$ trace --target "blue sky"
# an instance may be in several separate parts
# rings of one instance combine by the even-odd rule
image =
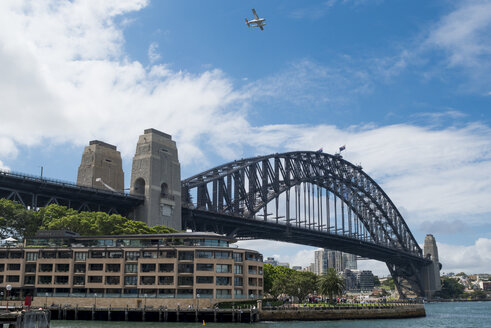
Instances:
[[[491,76],[491,1],[385,1],[341,0],[319,1],[167,1],[124,0],[120,1],[1,1],[0,9],[0,168],[36,174],[44,167],[45,176],[74,181],[83,148],[89,140],[98,139],[117,145],[122,153],[127,182],[137,138],[146,128],[153,127],[171,134],[178,144],[183,178],[234,159],[283,151],[320,149],[332,153],[341,145],[346,144],[345,159],[360,164],[385,190],[402,213],[417,239],[422,242],[426,233],[433,233],[437,238],[445,271],[491,271]],[[244,243],[280,260],[303,265],[313,260],[313,248],[262,241]],[[264,31],[246,27],[244,18],[252,18],[251,7],[268,21]],[[383,272],[380,263],[365,262],[364,266]]]

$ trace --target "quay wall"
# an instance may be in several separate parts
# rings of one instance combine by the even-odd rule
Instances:
[[[390,307],[348,308],[350,309],[329,308],[321,309],[310,308],[304,309],[300,308],[296,309],[288,309],[260,310],[260,321],[288,321],[292,320],[299,321],[332,320],[374,319],[392,319],[405,318],[424,317],[426,316],[425,309],[423,304],[415,304],[413,305],[409,305]]]

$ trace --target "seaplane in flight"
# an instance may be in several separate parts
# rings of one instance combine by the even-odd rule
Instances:
[[[265,26],[265,19],[263,18],[259,18],[255,10],[256,9],[252,9],[253,14],[255,18],[256,19],[251,20],[245,19],[246,24],[250,27],[258,27],[262,30],[264,30],[263,26]]]

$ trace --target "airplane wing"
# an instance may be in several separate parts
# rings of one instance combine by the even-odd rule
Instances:
[[[256,20],[260,19],[259,18],[255,10],[256,9],[252,9],[253,14]]]

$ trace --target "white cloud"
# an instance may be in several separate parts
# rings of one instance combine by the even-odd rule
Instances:
[[[9,167],[5,166],[1,160],[0,161],[0,170],[6,171],[10,171]]]
[[[148,51],[148,55],[150,63],[154,63],[159,60],[161,59],[161,55],[159,54],[158,49],[159,48],[158,43],[154,42],[150,44]]]
[[[152,127],[166,131],[179,140],[181,154],[184,163],[204,159],[199,144],[207,144],[215,135],[241,129],[247,123],[242,112],[233,110],[241,107],[242,95],[235,91],[226,76],[220,70],[210,70],[198,75],[171,70],[164,65],[155,65],[145,68],[139,61],[131,61],[123,51],[124,40],[121,26],[115,23],[117,17],[126,13],[138,10],[146,5],[146,1],[62,2],[55,1],[31,2],[1,1],[0,6],[0,62],[3,68],[0,78],[0,104],[2,120],[0,155],[15,156],[16,148],[11,145],[36,145],[43,143],[71,142],[81,146],[89,140],[97,138],[117,145],[126,157],[134,151],[134,140],[145,128]]]
[[[428,38],[427,42],[442,49],[448,53],[450,66],[458,65],[480,67],[488,61],[491,54],[491,2],[487,1],[473,0],[462,1],[457,8],[439,21],[433,28]]]
[[[469,246],[453,245],[438,243],[439,255],[439,260],[443,265],[442,272],[452,272],[456,273],[460,272],[473,273],[487,273],[491,272],[491,239],[485,238],[479,238],[474,244]]]

